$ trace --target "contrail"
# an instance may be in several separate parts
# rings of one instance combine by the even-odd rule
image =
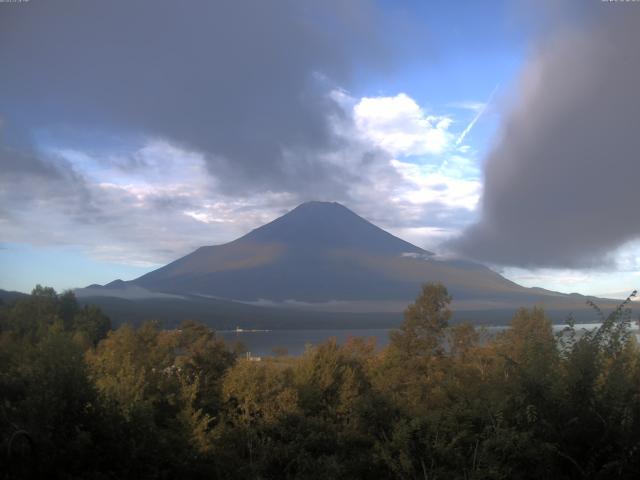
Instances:
[[[492,91],[489,97],[483,107],[482,107],[456,140],[455,145],[458,146],[462,143],[464,139],[487,109],[491,102],[495,94],[499,87],[499,84],[497,84]]]

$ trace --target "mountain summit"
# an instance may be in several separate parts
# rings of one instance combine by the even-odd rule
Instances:
[[[243,242],[270,243],[277,242],[296,248],[356,248],[360,250],[386,255],[400,255],[404,253],[412,253],[429,255],[430,253],[390,234],[361,217],[339,203],[312,201],[302,204],[275,220],[250,232],[239,240]]]

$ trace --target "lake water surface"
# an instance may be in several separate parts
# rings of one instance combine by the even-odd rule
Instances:
[[[351,330],[333,329],[323,330],[279,330],[257,331],[216,331],[228,342],[240,341],[253,356],[267,356],[272,355],[275,348],[285,348],[289,355],[301,355],[307,345],[317,345],[335,337],[338,343],[342,344],[350,338],[354,337],[375,338],[377,347],[382,347],[388,344],[388,335],[391,329],[355,329]]]
[[[252,331],[216,331],[226,342],[233,342],[238,341],[242,342],[249,352],[255,356],[271,356],[276,348],[284,348],[289,355],[302,355],[307,345],[317,345],[331,338],[335,338],[340,345],[352,337],[374,338],[379,348],[387,345],[389,341],[389,332],[394,329],[352,329],[348,330],[336,329],[313,330],[309,329],[301,330],[274,330]],[[492,336],[508,328],[504,326],[486,326],[477,328],[483,328],[487,336]],[[601,324],[594,323],[590,324],[575,324],[576,330],[586,330],[598,327]],[[561,331],[567,325],[554,325],[554,331]],[[632,327],[637,330],[636,325]]]

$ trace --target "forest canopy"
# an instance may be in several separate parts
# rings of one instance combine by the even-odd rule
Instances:
[[[0,478],[64,478],[377,479],[637,478],[640,473],[640,350],[630,327],[628,300],[607,317],[595,307],[599,327],[581,334],[571,322],[562,334],[555,334],[542,308],[518,310],[508,330],[489,339],[471,325],[450,325],[450,297],[444,285],[426,284],[416,301],[406,308],[404,323],[391,334],[389,346],[378,349],[371,339],[354,338],[340,346],[334,339],[306,350],[301,357],[279,355],[256,362],[243,356],[240,346],[227,344],[205,325],[186,321],[177,329],[165,330],[156,322],[112,329],[109,319],[96,307],[80,306],[72,292],[57,293],[51,288],[36,287],[30,297],[0,306],[0,429]]]

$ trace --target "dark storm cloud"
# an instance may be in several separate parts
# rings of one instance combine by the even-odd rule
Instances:
[[[19,211],[22,202],[38,199],[42,201],[57,199],[77,199],[79,204],[88,197],[89,193],[82,178],[75,174],[67,163],[59,159],[55,162],[50,162],[45,159],[37,152],[29,148],[19,149],[5,145],[0,137],[0,164],[2,171],[0,178],[0,199],[4,200],[3,205]]]
[[[205,154],[211,173],[224,180],[219,186],[229,191],[240,188],[247,190],[302,190],[307,182],[340,183],[342,177],[332,167],[317,161],[317,156],[340,149],[349,141],[335,132],[333,126],[344,113],[328,94],[335,84],[347,85],[356,55],[360,66],[379,67],[387,61],[384,44],[376,32],[380,31],[376,12],[367,1],[302,2],[293,0],[272,2],[235,0],[210,2],[202,0],[112,1],[107,2],[62,0],[54,2],[34,1],[11,9],[1,5],[0,26],[0,95],[8,120],[30,130],[63,128],[69,126],[161,137]]]
[[[611,253],[618,247],[640,236],[640,218],[638,214],[640,150],[640,10],[636,4],[594,2],[598,8],[592,8],[579,25],[572,23],[570,28],[559,28],[539,43],[521,78],[516,102],[506,116],[498,141],[486,160],[481,219],[452,244],[453,248],[470,257],[499,264],[520,266],[585,267],[606,264]]]

